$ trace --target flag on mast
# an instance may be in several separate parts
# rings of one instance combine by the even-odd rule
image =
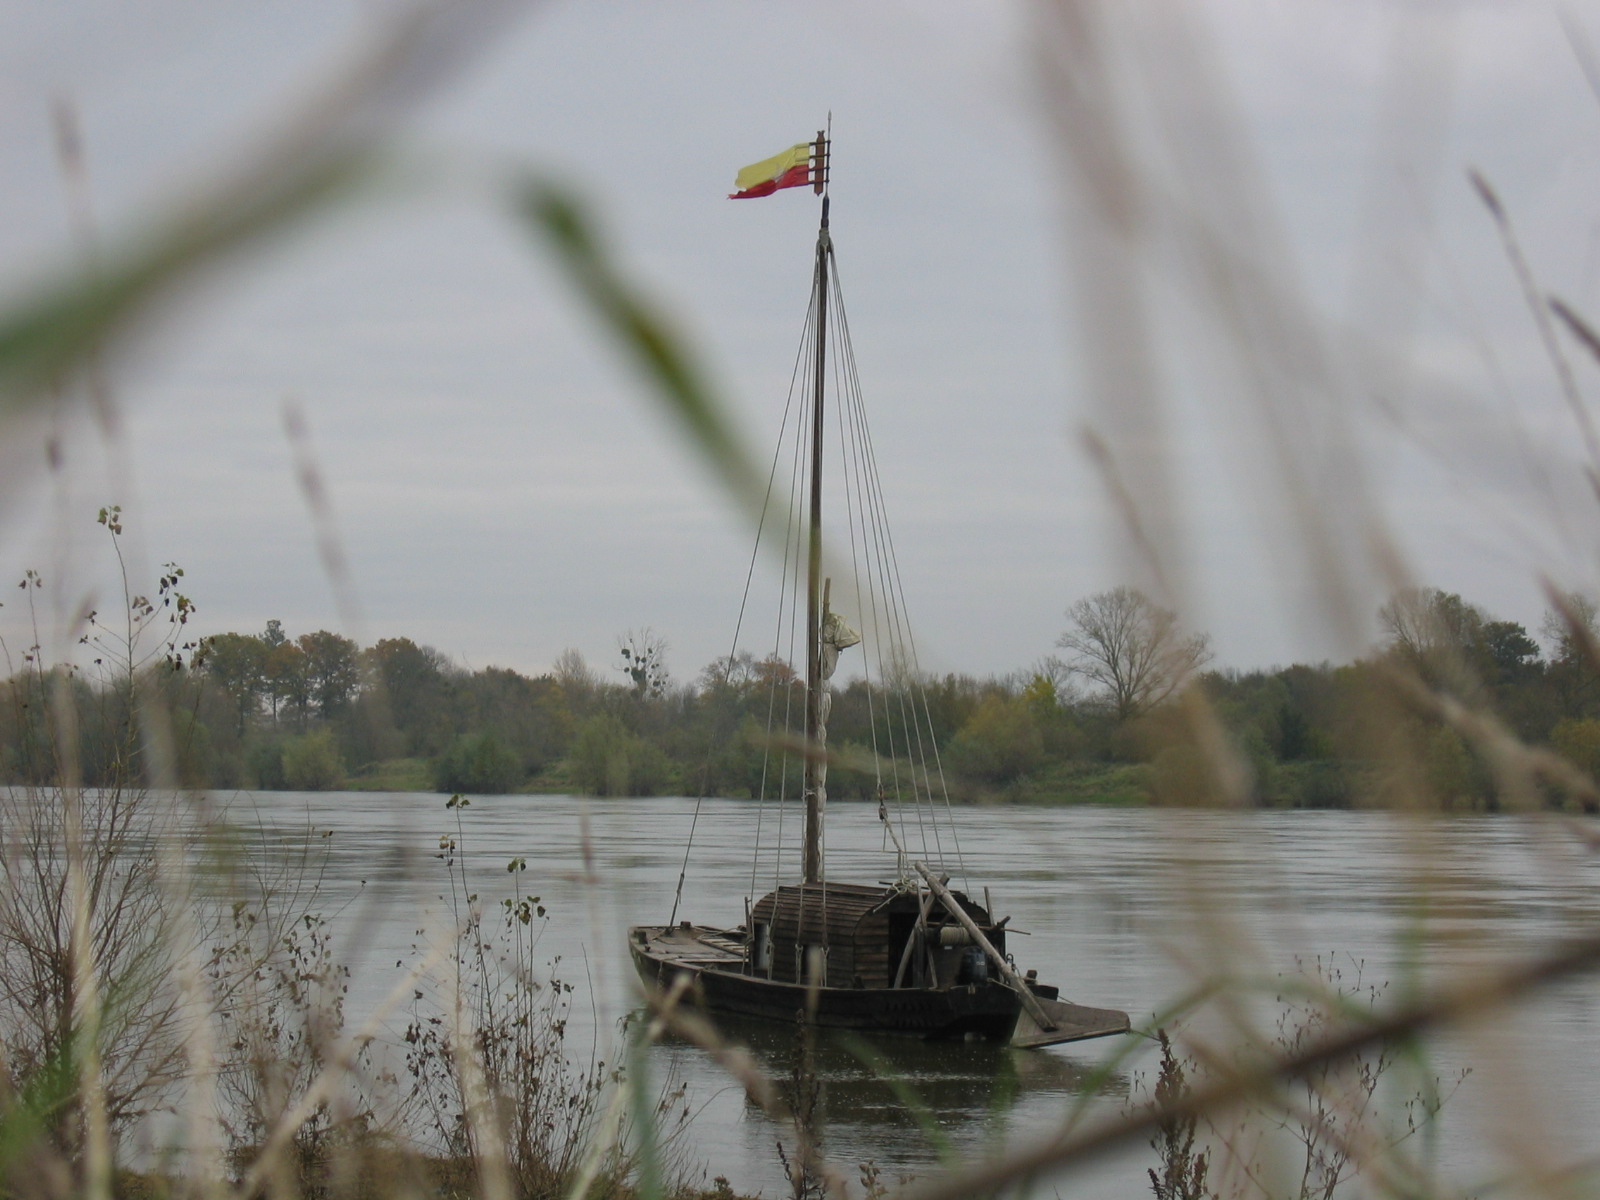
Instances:
[[[772,157],[743,168],[736,175],[736,186],[739,190],[729,195],[732,199],[755,198],[767,196],[780,189],[806,186],[812,183],[811,166],[812,142],[797,144]]]

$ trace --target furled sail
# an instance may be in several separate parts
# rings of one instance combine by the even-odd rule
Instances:
[[[860,643],[861,635],[849,626],[838,613],[828,611],[823,618],[820,636],[821,655],[820,668],[821,679],[825,683],[835,673],[839,652]]]
[[[827,725],[832,699],[827,683],[836,669],[840,652],[859,643],[862,636],[847,624],[839,614],[826,610],[822,621],[819,639],[819,694],[817,698],[818,722],[815,735],[818,750],[826,750]],[[815,770],[815,780],[819,805],[825,803],[826,759],[819,757]]]

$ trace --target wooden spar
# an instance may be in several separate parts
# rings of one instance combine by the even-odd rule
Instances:
[[[1018,994],[1024,1007],[1043,1031],[1056,1030],[1056,1024],[1039,1003],[1032,991],[945,887],[920,860],[913,865],[945,907],[967,931],[993,962],[1010,987]]]
[[[919,903],[919,913],[911,934],[909,935],[891,986],[895,988],[900,988],[917,943],[924,935],[929,908],[933,897],[931,892],[921,896]]]
[[[811,466],[807,592],[807,658],[805,732],[808,748],[804,769],[805,822],[803,852],[803,882],[823,882],[822,829],[824,813],[821,698],[824,682],[821,677],[821,624],[823,620],[821,586],[822,459],[824,424],[824,387],[826,364],[828,273],[831,245],[829,231],[829,196],[823,195],[814,280],[817,313],[811,444]],[[819,130],[818,145],[825,147],[824,134]]]

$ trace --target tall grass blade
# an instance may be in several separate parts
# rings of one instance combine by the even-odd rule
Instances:
[[[1405,1042],[1448,1025],[1466,1021],[1529,996],[1561,980],[1600,970],[1600,934],[1571,940],[1534,959],[1489,970],[1435,990],[1431,996],[1398,1006],[1357,1025],[1337,1028],[1299,1051],[1195,1090],[1178,1103],[1145,1107],[1121,1119],[1106,1121],[1075,1136],[1057,1134],[1018,1152],[1003,1163],[980,1166],[904,1191],[901,1200],[957,1200],[982,1195],[1054,1169],[1083,1165],[1147,1137],[1172,1116],[1215,1115],[1255,1095],[1267,1093],[1278,1083],[1298,1078],[1317,1067],[1343,1060],[1366,1049]]]
[[[518,187],[513,198],[518,215],[550,246],[578,295],[622,353],[654,387],[658,398],[690,443],[750,516],[758,514],[764,489],[753,460],[736,435],[721,401],[683,338],[671,326],[667,318],[627,276],[606,245],[589,212],[589,206],[568,191],[545,181],[527,180]]]
[[[93,266],[65,271],[26,290],[0,313],[0,421],[45,394],[110,347],[162,301],[210,267],[272,235],[286,231],[371,183],[388,155],[388,142],[404,117],[460,67],[519,6],[511,0],[476,0],[472,3],[417,3],[388,21],[359,58],[288,114],[277,131],[250,144],[249,165],[194,195],[178,198],[141,228],[105,242]]]

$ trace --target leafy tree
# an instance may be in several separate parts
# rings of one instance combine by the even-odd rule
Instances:
[[[440,713],[445,705],[445,660],[437,651],[419,646],[409,638],[382,639],[360,655],[368,677],[376,686],[374,699],[384,721],[392,724],[402,737],[411,754],[429,754],[436,751],[442,740],[436,740]]]
[[[1126,721],[1143,714],[1172,697],[1212,657],[1208,636],[1185,631],[1174,612],[1158,606],[1137,589],[1121,586],[1078,601],[1067,612],[1071,625],[1055,643],[1070,653],[1069,668],[1100,687],[1119,721]]]
[[[750,669],[750,678],[754,686],[762,690],[802,686],[803,682],[792,664],[787,660],[774,653],[752,663]]]
[[[909,673],[902,676],[899,685],[892,689],[883,707],[889,713],[891,722],[906,724],[907,745],[914,745],[924,733],[939,745],[945,745],[969,721],[993,686],[968,675],[949,673],[941,678],[924,681]]]
[[[1020,698],[1037,717],[1049,720],[1059,715],[1062,710],[1058,689],[1054,681],[1042,674],[1033,674],[1021,690]]]
[[[295,714],[302,728],[309,710],[311,695],[305,651],[295,642],[286,639],[270,647],[263,663],[264,686],[274,722],[278,720],[281,710],[287,709]]]
[[[1283,761],[1296,761],[1326,757],[1321,740],[1302,710],[1287,701],[1279,708],[1277,724],[1277,739],[1274,748],[1277,757]]]
[[[0,726],[4,739],[0,754],[4,782],[12,784],[44,784],[63,774],[59,747],[50,727],[51,707],[49,697],[80,686],[73,673],[62,666],[45,670],[26,669],[5,682],[4,703],[0,710]],[[97,730],[80,732],[80,738],[94,736]]]
[[[1489,620],[1482,626],[1477,650],[1488,682],[1493,687],[1515,686],[1526,681],[1539,670],[1542,653],[1540,647],[1528,634],[1524,626],[1516,622],[1501,620]]]
[[[1552,729],[1551,747],[1594,779],[1600,779],[1600,719],[1590,718],[1565,718]]]
[[[1040,703],[1044,702],[1046,690],[1056,710],[1062,710],[1074,701],[1071,671],[1066,662],[1054,655],[1047,655],[1040,658],[1026,673],[1025,689],[1036,696]]]
[[[238,735],[243,736],[250,719],[255,715],[266,687],[265,665],[270,649],[262,638],[234,633],[222,633],[206,639],[200,662],[202,673],[225,693],[232,703],[236,718]]]
[[[1012,697],[993,694],[987,696],[950,744],[951,766],[958,774],[996,784],[1009,783],[1039,766],[1044,756],[1044,742],[1034,702],[1027,697]]]
[[[1549,665],[1544,660],[1541,648],[1520,623],[1491,619],[1485,623],[1476,652],[1479,671],[1503,720],[1524,740],[1539,741],[1544,739],[1561,714],[1549,680]]]
[[[308,694],[317,707],[318,715],[325,720],[336,716],[346,708],[360,685],[359,648],[354,641],[341,635],[324,630],[302,635],[297,642],[305,657],[305,675]]]
[[[93,786],[128,774],[199,786],[331,786],[347,767],[404,755],[438,761],[438,785],[453,790],[505,790],[563,758],[577,787],[609,794],[643,794],[686,785],[725,795],[759,791],[770,748],[765,729],[772,713],[798,721],[800,680],[788,660],[742,652],[704,668],[693,687],[669,690],[663,641],[647,630],[618,639],[625,684],[605,684],[575,650],[563,652],[549,675],[531,678],[500,667],[468,672],[408,638],[386,638],[367,650],[327,630],[291,639],[276,620],[260,635],[218,634],[189,672],[183,625],[192,605],[176,591],[182,573],[171,567],[153,599],[130,598],[136,629],[170,623],[174,652],[141,653],[137,683],[104,677],[105,662],[127,662],[127,631],[97,622],[94,666],[41,669],[35,651],[21,654],[25,672],[0,684],[0,782],[45,781],[64,771]],[[1201,681],[1254,778],[1262,804],[1347,805],[1362,791],[1420,785],[1445,802],[1494,803],[1492,780],[1473,749],[1393,691],[1391,665],[1408,664],[1432,685],[1495,711],[1520,736],[1588,762],[1586,719],[1600,719],[1600,676],[1590,655],[1600,613],[1581,597],[1564,598],[1543,624],[1550,659],[1523,627],[1435,588],[1393,597],[1381,612],[1387,636],[1382,658],[1262,672],[1210,671]],[[1083,759],[1141,762],[1156,791],[1205,800],[1205,760],[1166,701],[1209,659],[1209,644],[1133,589],[1121,588],[1080,601],[1059,644],[1073,652],[1003,677],[927,676],[899,661],[870,687],[858,677],[833,690],[829,745],[857,756],[830,776],[836,794],[871,799],[877,787],[872,761],[904,760],[915,751],[939,753],[953,774],[1001,786]],[[40,730],[42,715],[66,697],[74,716],[74,759],[58,763],[58,746]],[[129,736],[138,692],[158,695],[170,712],[157,739]],[[1074,677],[1096,685],[1092,693],[1073,691]],[[155,746],[160,763],[138,761]],[[290,729],[321,739],[285,738]]]
[[[737,652],[730,656],[720,657],[707,664],[701,671],[697,683],[701,694],[723,690],[736,691],[747,687],[753,674],[755,659],[753,653],[746,650]]]
[[[575,719],[568,705],[566,691],[549,676],[532,679],[507,669],[490,667],[458,680],[454,686],[457,728],[463,731],[492,732],[503,746],[515,755],[524,771],[536,770],[565,753],[570,743]]]

